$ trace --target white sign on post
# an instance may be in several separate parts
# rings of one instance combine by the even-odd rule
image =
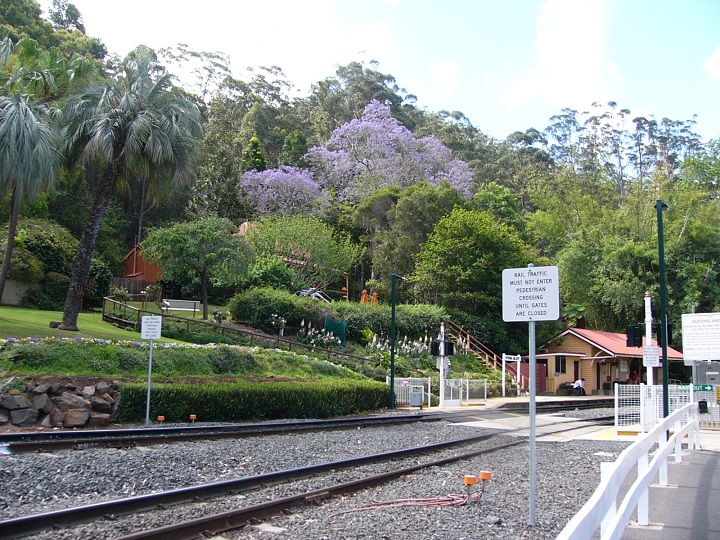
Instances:
[[[683,357],[686,365],[692,365],[694,361],[699,361],[720,360],[720,313],[704,313],[702,314],[682,314]]]
[[[545,267],[533,267],[502,270],[503,321],[508,322],[541,321],[552,321],[560,319],[559,282],[558,266],[549,266]]]
[[[147,393],[146,398],[146,417],[145,426],[150,427],[149,413],[150,415],[150,402],[151,386],[152,372],[153,350],[153,340],[161,337],[162,316],[143,316],[141,320],[141,339],[149,339],[150,343],[149,353],[148,368]]]
[[[161,336],[162,316],[143,316],[141,323],[141,339],[159,339]]]
[[[643,367],[660,367],[661,364],[660,361],[659,349],[657,345],[653,345],[647,346],[643,346]]]

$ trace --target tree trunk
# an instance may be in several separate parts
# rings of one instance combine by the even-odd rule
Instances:
[[[203,309],[203,320],[208,320],[209,318],[208,298],[207,281],[207,273],[204,268],[201,272],[201,290]]]
[[[22,204],[22,199],[21,194],[18,189],[14,186],[11,199],[11,209],[9,219],[9,227],[8,238],[0,272],[0,303],[1,303],[5,285],[9,272],[12,253],[14,246],[14,242],[20,211]]]
[[[99,231],[111,197],[114,191],[118,175],[118,167],[116,162],[104,171],[85,229],[81,236],[80,242],[73,266],[72,274],[65,303],[62,323],[59,328],[65,330],[78,331],[77,321],[81,306],[81,285],[87,280]]]

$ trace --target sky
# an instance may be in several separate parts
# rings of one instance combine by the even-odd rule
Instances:
[[[416,106],[431,111],[462,111],[474,126],[497,140],[532,127],[542,131],[563,108],[592,112],[592,104],[613,102],[637,116],[696,121],[695,130],[705,142],[720,138],[720,0],[293,0],[71,0],[82,14],[87,34],[102,40],[110,52],[123,56],[140,44],[159,49],[182,43],[197,51],[221,51],[229,56],[234,75],[243,79],[246,67],[279,66],[294,86],[291,97],[307,97],[311,84],[334,74],[337,67],[353,62],[377,62],[376,70],[393,76],[399,86],[417,97]],[[41,7],[47,13],[53,0],[40,0]]]

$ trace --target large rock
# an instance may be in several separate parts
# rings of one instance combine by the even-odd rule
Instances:
[[[88,414],[91,405],[89,401],[77,395],[67,392],[63,392],[61,395],[53,399],[54,404],[61,410],[66,411],[73,409],[79,409],[84,408],[88,409]]]
[[[51,426],[58,428],[63,427],[64,419],[64,412],[57,408],[58,407],[53,406],[49,414],[49,421]]]
[[[4,425],[8,423],[10,420],[9,411],[8,411],[4,409],[0,409],[0,425]]]
[[[110,414],[96,412],[94,411],[90,413],[89,421],[88,425],[91,427],[105,426],[110,423]]]
[[[33,394],[37,395],[44,394],[48,393],[50,390],[50,385],[46,384],[41,384],[37,386],[32,390]]]
[[[65,412],[63,422],[63,426],[68,428],[73,427],[80,427],[85,425],[88,421],[90,417],[90,410],[87,408],[79,408],[77,409],[70,409]]]
[[[23,396],[19,395],[0,394],[0,406],[10,410],[23,409],[28,408],[32,405],[29,400]]]
[[[95,386],[86,386],[82,388],[81,394],[82,396],[88,399],[92,397],[95,393]]]
[[[11,410],[11,418],[12,424],[16,425],[20,427],[27,427],[31,426],[35,424],[38,418],[38,411],[33,409],[25,409]]]
[[[41,412],[46,414],[50,412],[52,404],[50,398],[47,394],[40,394],[33,397],[32,404],[33,408]]]
[[[96,393],[100,394],[101,395],[109,391],[111,388],[110,384],[104,381],[99,381],[96,385]]]
[[[108,413],[108,414],[112,412],[112,404],[107,401],[108,400],[101,398],[103,397],[95,396],[91,399],[92,410],[102,413]]]

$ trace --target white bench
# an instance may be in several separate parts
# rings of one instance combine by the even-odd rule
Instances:
[[[194,313],[200,312],[200,302],[198,301],[187,300],[169,299],[163,299],[160,306],[162,311],[166,313],[170,311],[191,311]]]

